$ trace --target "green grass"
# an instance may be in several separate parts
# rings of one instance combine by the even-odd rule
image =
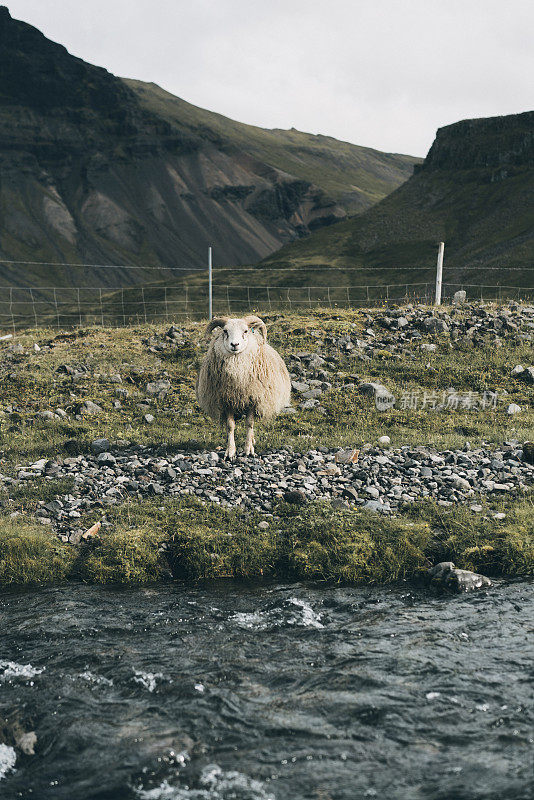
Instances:
[[[408,507],[400,517],[386,518],[356,509],[335,509],[327,502],[314,502],[303,508],[279,502],[270,518],[240,510],[228,510],[191,499],[162,499],[123,504],[109,510],[110,529],[78,548],[59,542],[51,533],[21,520],[0,520],[0,585],[38,585],[74,579],[99,584],[142,585],[168,579],[200,580],[213,579],[259,580],[263,579],[316,580],[347,584],[375,584],[421,578],[430,566],[440,560],[453,560],[457,566],[497,577],[507,576],[524,577],[534,576],[534,495],[486,502],[482,513],[476,515],[466,507],[444,508],[429,502]],[[506,511],[504,522],[492,518],[496,510]],[[270,526],[264,531],[258,523],[266,518]]]
[[[43,585],[63,582],[70,574],[77,555],[74,548],[61,543],[54,534],[38,525],[16,519],[12,520],[0,516],[0,586],[19,585]]]
[[[142,339],[165,330],[163,325],[110,329],[89,329],[71,339],[47,330],[22,333],[18,339],[28,348],[28,354],[1,368],[2,408],[17,406],[17,413],[0,415],[0,469],[12,475],[18,463],[27,466],[39,457],[67,456],[66,443],[74,438],[78,452],[88,450],[91,440],[103,435],[169,450],[212,448],[222,445],[224,437],[220,427],[206,419],[197,406],[194,394],[195,375],[206,347],[202,340],[203,324],[186,323],[187,345],[179,349],[150,354]],[[361,446],[387,432],[394,446],[406,444],[432,444],[440,448],[461,447],[468,440],[474,446],[482,441],[499,445],[505,438],[530,439],[534,428],[534,389],[509,376],[514,364],[531,362],[531,345],[504,337],[502,347],[494,347],[491,341],[474,348],[452,342],[448,336],[424,336],[438,347],[434,353],[421,352],[416,343],[407,345],[401,357],[377,351],[369,362],[340,355],[332,371],[333,389],[324,395],[325,415],[313,410],[280,417],[271,424],[257,424],[258,452],[287,445],[301,451],[312,447]],[[318,350],[316,331],[332,334],[361,333],[367,326],[366,311],[321,309],[299,313],[263,314],[269,325],[269,340],[287,357],[293,352]],[[506,391],[496,410],[435,412],[430,408],[402,409],[402,395],[415,391],[440,394],[451,385],[461,392]],[[343,385],[361,380],[379,380],[400,400],[389,413],[378,412],[371,401]],[[143,422],[143,413],[135,405],[146,397],[145,384],[166,374],[171,378],[171,391],[164,400],[153,401],[150,408],[157,421],[150,426]],[[58,365],[84,363],[91,374],[75,385],[69,376],[57,373]],[[87,398],[97,402],[104,410],[99,416],[75,419],[76,408]],[[129,396],[118,411],[112,407],[117,386],[109,377],[119,372]],[[66,410],[70,418],[47,423],[35,417],[39,410],[53,410],[58,407]],[[511,419],[504,413],[507,402],[516,402],[525,410]],[[54,349],[34,354],[30,347],[35,342],[52,342]]]

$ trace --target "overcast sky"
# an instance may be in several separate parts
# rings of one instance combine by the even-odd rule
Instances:
[[[425,155],[438,127],[465,118],[515,113],[533,109],[533,57],[534,3],[530,0],[296,0],[26,0],[4,0],[13,16],[36,26],[50,38],[64,44],[71,53],[120,75],[154,82],[194,104],[241,121],[266,127],[293,127],[388,151]]]

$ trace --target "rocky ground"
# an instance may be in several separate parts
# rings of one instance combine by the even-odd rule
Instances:
[[[12,518],[27,510],[9,499],[15,494],[36,495],[29,507],[31,514],[72,544],[81,540],[86,513],[98,511],[105,529],[107,508],[137,499],[193,496],[217,506],[259,510],[270,515],[278,498],[304,504],[315,499],[393,516],[418,499],[433,499],[442,507],[462,503],[479,513],[483,499],[522,492],[533,484],[534,471],[530,427],[533,386],[534,305],[510,303],[500,307],[475,304],[439,309],[413,305],[372,311],[319,312],[308,317],[270,315],[269,337],[285,358],[292,378],[293,403],[269,431],[259,425],[259,456],[228,463],[221,459],[222,434],[197,410],[193,392],[194,376],[203,353],[202,326],[195,323],[145,331],[85,331],[3,340],[0,349],[0,372],[5,390],[0,418],[5,453],[12,452],[0,462],[0,503]],[[429,445],[444,429],[456,440],[453,447]],[[52,490],[39,500],[43,483]],[[405,391],[413,403],[402,405]],[[304,433],[309,447],[301,446]]]
[[[164,457],[156,456],[141,446],[113,448],[107,440],[99,439],[92,443],[92,453],[55,461],[43,459],[19,471],[16,478],[0,476],[5,488],[45,476],[50,479],[73,478],[73,490],[49,502],[40,501],[36,517],[45,525],[53,525],[64,541],[79,542],[84,531],[76,524],[84,512],[101,508],[105,526],[106,508],[131,498],[191,496],[226,507],[248,508],[270,513],[278,498],[301,504],[316,499],[327,499],[339,506],[355,505],[376,513],[393,514],[405,504],[424,498],[435,499],[442,507],[466,502],[474,513],[481,512],[480,497],[524,490],[534,483],[534,461],[532,448],[524,450],[518,442],[509,442],[500,450],[479,449],[441,452],[427,447],[388,449],[367,446],[362,451],[318,449],[301,454],[283,449],[252,458],[240,457],[234,462],[224,461],[216,451],[196,453],[183,452]]]

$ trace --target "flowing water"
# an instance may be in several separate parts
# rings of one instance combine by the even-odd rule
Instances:
[[[532,584],[512,582],[472,596],[437,597],[409,589],[313,588],[301,585],[273,585],[253,588],[222,583],[203,587],[168,586],[151,589],[121,590],[82,586],[4,593],[0,599],[0,717],[17,716],[24,728],[37,733],[36,755],[24,755],[0,743],[0,797],[51,800],[355,800],[362,798],[461,800],[533,800],[533,645],[534,595]]]

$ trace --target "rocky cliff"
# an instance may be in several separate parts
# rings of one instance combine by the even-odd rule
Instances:
[[[437,242],[445,241],[445,281],[532,288],[534,275],[534,217],[532,211],[532,198],[534,194],[534,111],[510,116],[462,121],[440,129],[423,165],[416,167],[414,175],[394,192],[364,213],[316,233],[305,241],[285,247],[266,260],[267,264],[288,266],[309,264],[364,269],[357,276],[361,283],[389,284],[431,280],[435,266]]]

